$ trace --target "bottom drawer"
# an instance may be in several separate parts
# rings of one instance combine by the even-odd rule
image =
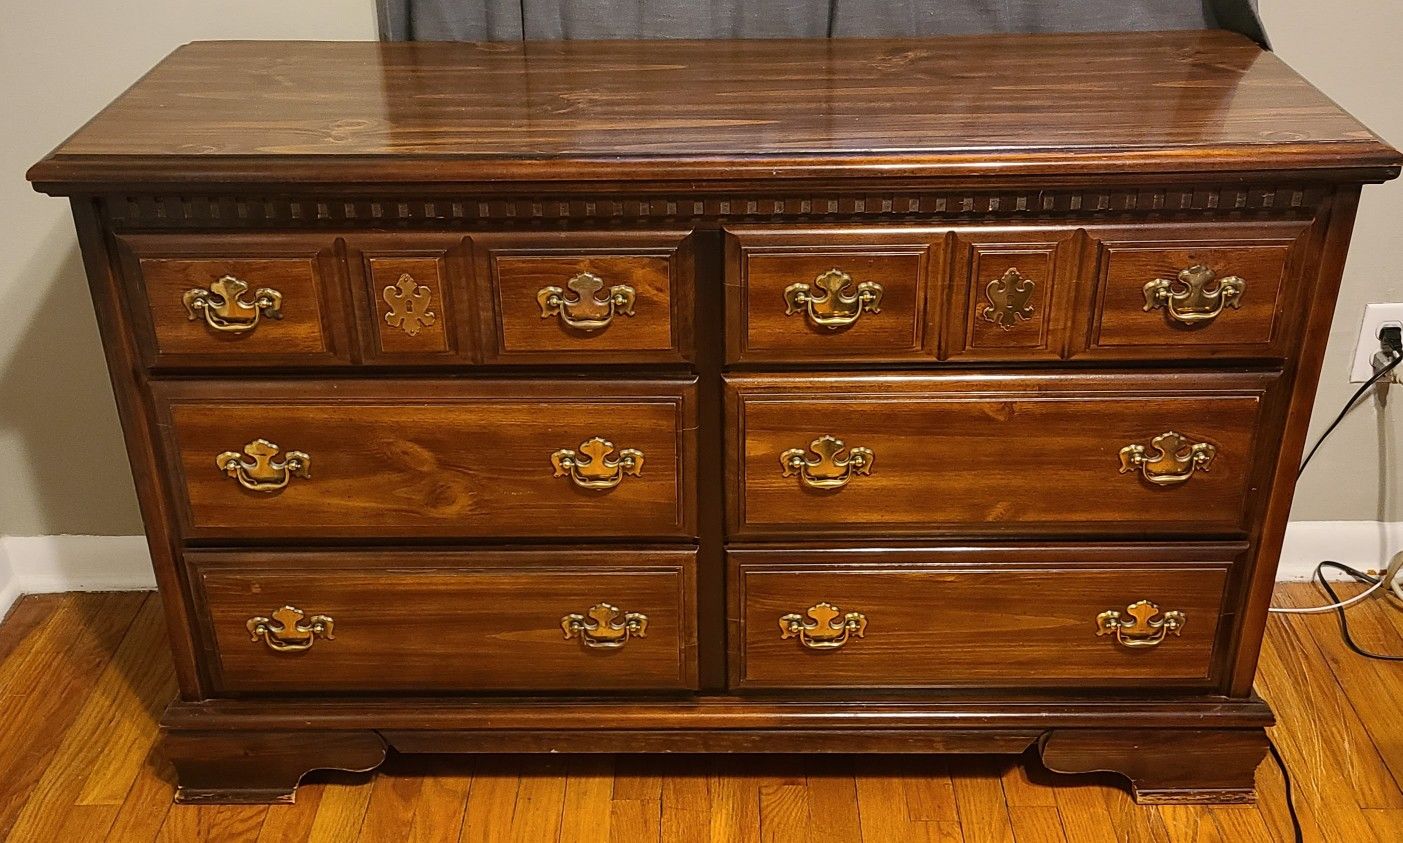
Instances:
[[[1117,686],[1208,686],[1217,671],[1216,647],[1229,569],[1245,554],[1245,544],[1048,548],[904,548],[852,550],[730,550],[733,688],[841,688]]]
[[[311,692],[564,690],[586,694],[696,688],[694,613],[695,552],[688,549],[644,550],[551,549],[498,551],[192,552],[186,556],[202,610],[202,630],[215,689],[220,692]]]

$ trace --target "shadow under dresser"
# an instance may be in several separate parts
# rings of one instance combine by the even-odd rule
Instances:
[[[1267,52],[1227,32],[844,41],[459,44],[206,42],[183,46],[28,173],[38,190],[70,196],[169,627],[181,693],[163,717],[164,741],[185,801],[288,801],[308,769],[373,769],[391,748],[404,752],[1021,752],[1035,745],[1051,770],[1122,772],[1141,801],[1247,801],[1273,715],[1252,687],[1271,589],[1360,187],[1397,176],[1401,157]]]

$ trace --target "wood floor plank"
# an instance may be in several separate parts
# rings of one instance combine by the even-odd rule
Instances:
[[[143,592],[70,595],[40,631],[29,636],[12,655],[13,667],[4,680],[6,705],[5,728],[0,730],[0,839],[7,836],[26,805],[33,790],[66,737],[68,729],[90,697],[96,681],[121,644],[147,594]]]
[[[610,821],[615,762],[613,756],[601,755],[597,756],[583,756],[573,760],[568,769],[565,787],[564,805],[558,837],[561,843],[596,843],[608,835]]]
[[[461,834],[466,806],[472,780],[471,775],[459,772],[466,762],[455,759],[455,769],[438,771],[425,779],[419,792],[412,822],[406,839],[412,843],[444,843],[458,840]]]
[[[908,800],[910,760],[885,756],[866,757],[860,755],[854,759],[855,785],[858,796],[858,810],[864,843],[883,843],[923,838],[937,829],[931,829],[932,823],[911,819],[911,808]],[[961,821],[946,824],[962,828]]]
[[[951,759],[950,770],[961,829],[965,839],[974,843],[1010,843],[1015,840],[1011,819],[1005,802],[1002,781],[1005,766],[1017,761],[991,756],[960,756]]]
[[[259,836],[268,808],[260,805],[175,805],[169,812],[156,837],[157,843],[190,843],[195,840],[204,843],[255,843]]]
[[[704,843],[709,839],[711,809],[708,779],[703,757],[689,758],[674,757],[674,772],[663,780],[661,795],[661,838],[669,843]]]
[[[710,759],[707,780],[711,814],[708,839],[714,843],[733,841],[737,843],[758,843],[760,835],[759,796],[760,779],[751,767],[739,765],[729,756],[719,755]]]
[[[494,756],[479,759],[474,768],[472,783],[466,800],[459,840],[463,843],[500,843],[502,833],[510,824],[520,778],[515,759],[508,756]]]
[[[368,808],[372,790],[368,777],[349,774],[335,774],[332,780],[324,786],[308,837],[309,843],[344,843],[355,840],[363,823]]]
[[[790,841],[810,839],[810,807],[808,787],[805,778],[797,781],[771,781],[761,784],[759,791],[761,840],[765,843],[786,843]]]
[[[327,785],[318,781],[305,781],[297,790],[294,804],[270,805],[259,838],[259,843],[278,843],[282,841],[304,841],[311,837],[323,795]]]
[[[419,795],[425,781],[423,765],[408,765],[406,769],[399,769],[392,771],[379,771],[370,785],[370,793],[363,819],[355,839],[363,843],[375,843],[405,839],[413,821]],[[401,763],[405,759],[394,759]]]
[[[557,840],[560,829],[566,780],[564,761],[558,757],[546,756],[530,756],[522,760],[519,783],[513,805],[511,821],[505,832],[505,839],[517,843],[534,843]]]
[[[1033,805],[1020,805],[1008,804],[1008,811],[1015,840],[1019,843],[1067,843],[1068,839],[1065,834],[1058,809],[1054,807]]]
[[[1109,792],[1113,787],[1101,781],[1105,776],[1075,776],[1076,782],[1062,781],[1052,787],[1065,836],[1076,843],[1116,843],[1130,839],[1123,835],[1118,834],[1115,819],[1111,813]]]
[[[900,764],[903,770],[902,788],[907,808],[908,818],[914,821],[935,822],[959,825],[959,815],[955,800],[953,785],[949,774],[950,760],[940,756],[916,756]]]
[[[1225,843],[1226,839],[1217,823],[1213,819],[1212,814],[1202,806],[1161,805],[1155,809],[1171,843]]]
[[[59,594],[21,595],[0,623],[0,667],[20,645],[38,631],[64,601],[65,595]]]
[[[836,770],[809,775],[806,779],[810,814],[809,824],[818,839],[847,840],[856,841],[861,839],[861,821],[856,783],[850,758]]]
[[[1403,794],[1403,730],[1399,726],[1399,712],[1403,710],[1403,689],[1392,675],[1403,669],[1403,663],[1389,663],[1364,657],[1350,650],[1343,639],[1336,614],[1291,616],[1288,622],[1305,631],[1323,656],[1323,660],[1339,689],[1359,715],[1364,731],[1387,769],[1391,772],[1395,791]],[[1353,607],[1348,610],[1351,633],[1359,645],[1374,652],[1393,650],[1403,651],[1402,641],[1387,620],[1387,603],[1371,605],[1377,611],[1366,611]],[[1285,590],[1279,601],[1280,605],[1296,607],[1318,605],[1318,601],[1299,589]],[[1358,587],[1343,586],[1338,590],[1342,596],[1358,592]],[[1369,807],[1400,807],[1374,805]]]
[[[634,799],[612,799],[610,805],[610,823],[608,840],[612,843],[644,843],[651,841],[658,843],[662,840],[661,831],[660,802]]]
[[[157,728],[148,701],[161,690],[172,688],[172,673],[166,660],[152,660],[149,654],[164,644],[164,627],[154,597],[146,597],[115,654],[96,679],[81,710],[73,720],[15,822],[10,835],[19,840],[101,839],[110,827],[145,758],[142,750],[155,739]],[[102,800],[84,802],[83,792],[95,775],[101,777]]]

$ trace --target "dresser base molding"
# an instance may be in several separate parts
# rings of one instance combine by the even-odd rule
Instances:
[[[642,701],[510,699],[476,700],[445,699],[231,700],[172,704],[163,721],[165,751],[177,770],[180,802],[262,803],[291,801],[302,775],[316,769],[368,772],[383,760],[387,747],[403,753],[788,753],[792,752],[1020,754],[1036,745],[1047,769],[1062,773],[1113,772],[1126,776],[1139,803],[1251,802],[1253,774],[1266,752],[1265,727],[1274,723],[1269,707],[1260,699],[1049,700],[835,701],[718,698]]]
[[[1255,771],[1268,753],[1268,740],[1263,728],[1222,730],[1120,729],[1059,729],[1045,734],[1037,744],[1044,767],[1055,773],[1113,772],[1128,778],[1135,801],[1139,804],[1251,803],[1255,801]]]

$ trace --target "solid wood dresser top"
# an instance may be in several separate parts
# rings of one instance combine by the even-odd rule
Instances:
[[[80,192],[103,183],[262,183],[309,184],[698,179],[907,176],[965,178],[1007,174],[1090,173],[1158,174],[1331,170],[1372,181],[1394,176],[1401,156],[1279,60],[1242,37],[1219,30],[1161,33],[987,36],[932,39],[464,44],[433,43],[197,42],[180,48],[29,172],[29,178],[52,192]]]

